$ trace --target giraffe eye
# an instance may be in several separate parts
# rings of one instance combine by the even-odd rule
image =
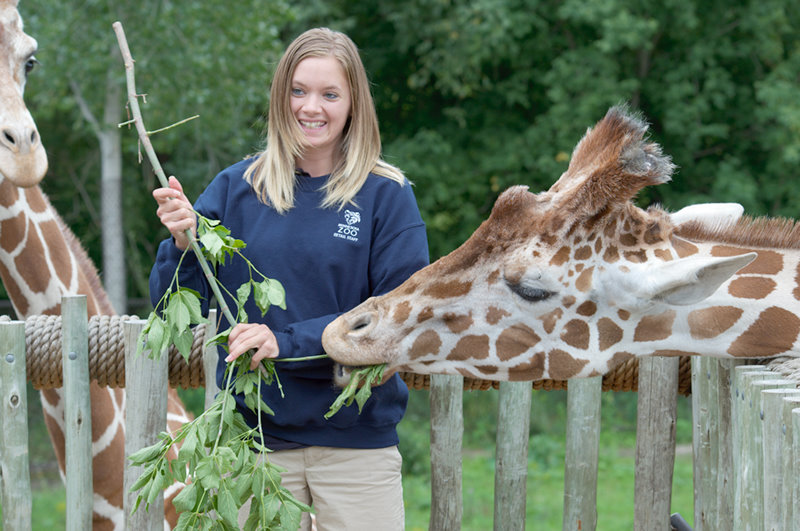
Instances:
[[[555,295],[555,292],[549,291],[541,288],[535,287],[521,283],[514,284],[512,283],[507,283],[510,290],[528,302],[541,302]]]
[[[24,66],[26,75],[32,71],[39,63],[39,62],[34,56],[30,56],[32,57],[29,57]]]

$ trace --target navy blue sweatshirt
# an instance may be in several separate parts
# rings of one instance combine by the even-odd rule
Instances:
[[[264,317],[251,300],[246,308],[250,323],[265,322],[277,337],[280,358],[313,356],[322,353],[321,336],[326,324],[368,298],[391,290],[428,263],[427,237],[411,187],[371,173],[352,203],[341,209],[320,207],[326,177],[297,176],[294,207],[283,215],[259,201],[253,189],[242,176],[252,160],[244,160],[220,172],[196,201],[194,209],[208,218],[217,219],[248,246],[242,251],[261,273],[281,282],[286,291],[286,311],[273,305]],[[407,386],[398,375],[374,389],[360,415],[355,403],[326,420],[323,416],[341,391],[332,385],[333,362],[326,358],[321,360],[276,363],[284,397],[275,385],[262,387],[262,395],[276,415],[261,415],[267,445],[281,441],[298,444],[355,448],[379,448],[398,444],[396,426],[404,414],[408,396]],[[161,242],[150,278],[150,295],[154,306],[167,289],[182,253],[170,238]],[[209,299],[213,296],[192,252],[188,252],[180,268],[180,285],[197,290],[203,296],[203,311],[207,312]],[[246,263],[237,257],[218,268],[217,279],[232,293],[249,278]],[[225,351],[220,347],[216,378],[220,388],[224,388]],[[238,396],[239,410],[251,426],[256,425],[256,417]],[[229,325],[223,315],[219,330],[226,330]],[[235,310],[233,300],[226,301]]]

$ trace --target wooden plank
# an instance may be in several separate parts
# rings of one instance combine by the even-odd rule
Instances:
[[[675,435],[677,416],[677,394],[679,374],[679,357],[648,357],[640,359],[637,418],[637,433],[634,508],[634,529],[638,531],[670,531],[670,517],[671,493],[675,454]]]
[[[742,365],[734,368],[733,384],[731,390],[731,412],[733,420],[732,439],[732,454],[738,457],[736,464],[733,468],[733,510],[734,514],[732,530],[743,530],[742,513],[743,509],[744,479],[749,473],[747,469],[750,465],[743,460],[742,456],[749,453],[752,441],[745,437],[746,430],[744,424],[747,413],[750,409],[750,401],[746,394],[746,389],[752,380],[774,378],[776,374],[762,365]]]
[[[578,530],[593,531],[597,525],[597,491],[599,439],[601,420],[600,412],[602,389],[602,376],[583,379],[571,379],[568,384],[567,424],[566,433],[564,504],[562,530],[567,531]]]
[[[785,531],[784,518],[783,494],[784,488],[784,453],[791,450],[791,441],[790,434],[787,442],[787,433],[783,419],[784,397],[800,396],[800,389],[794,388],[785,388],[768,389],[761,392],[762,407],[761,412],[762,426],[764,476],[764,530],[769,531]]]
[[[62,297],[62,355],[64,390],[64,415],[66,478],[66,530],[71,531],[82,531],[91,528],[93,499],[92,468],[92,428],[89,372],[88,367],[88,320],[86,298],[83,294]]]
[[[733,443],[732,400],[733,372],[736,368],[745,364],[745,360],[725,359],[716,360],[718,367],[718,378],[716,398],[718,415],[717,428],[717,500],[716,505],[717,525],[714,529],[733,529],[733,512],[734,497],[733,480],[734,470],[738,457],[733,451]]]
[[[2,400],[0,411],[0,455],[2,459],[2,475],[0,501],[3,511],[2,528],[10,530],[31,530],[32,510],[32,495],[30,479],[28,437],[25,334],[25,323],[21,321],[0,322],[0,396]]]
[[[785,387],[792,384],[787,380],[778,378],[757,379],[760,373],[746,373],[743,400],[739,408],[739,419],[736,423],[741,426],[742,434],[741,460],[739,468],[741,472],[736,490],[734,530],[752,531],[763,529],[764,519],[763,443],[762,428],[762,409],[761,390]]]
[[[800,468],[800,464],[796,460],[800,454],[798,448],[800,440],[795,434],[793,428],[792,411],[800,406],[800,396],[784,397],[781,411],[782,421],[781,430],[785,437],[785,444],[783,456],[783,490],[781,497],[784,518],[781,529],[791,531],[795,521],[800,528],[800,507],[795,506],[794,495],[794,489],[798,482],[796,475],[800,472],[796,467]]]
[[[137,451],[158,442],[158,435],[165,430],[167,415],[168,358],[166,351],[161,354],[158,359],[149,359],[150,350],[145,350],[140,356],[136,356],[137,340],[147,321],[138,318],[123,322],[123,330],[125,346],[126,420],[125,458]],[[135,513],[131,513],[139,492],[129,492],[131,488],[143,471],[143,466],[126,466],[123,475],[125,528],[130,529],[155,531],[164,529],[164,505],[163,492],[160,492],[148,508],[142,502]]]
[[[719,516],[717,504],[717,470],[719,454],[718,426],[719,418],[719,403],[717,396],[719,392],[719,365],[716,359],[708,357],[695,357],[691,359],[692,369],[692,392],[691,396],[693,425],[693,465],[694,487],[694,531],[706,531],[716,529]]]
[[[510,531],[525,529],[529,431],[532,388],[531,382],[500,382],[499,390],[495,467],[494,531]]]
[[[431,375],[430,394],[431,424],[431,512],[429,526],[430,531],[460,531],[463,511],[462,492],[462,453],[463,431],[463,377],[455,375]]]

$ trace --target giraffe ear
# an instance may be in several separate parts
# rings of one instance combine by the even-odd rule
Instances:
[[[690,222],[696,222],[707,228],[724,228],[736,223],[743,214],[744,210],[743,206],[737,203],[707,203],[703,204],[697,204],[688,206],[676,212],[669,214],[670,220],[677,226]]]
[[[650,269],[645,282],[646,287],[639,292],[641,297],[653,300],[659,300],[674,305],[690,305],[703,300],[715,292],[720,286],[740,269],[756,259],[757,253],[748,253],[741,255],[726,257],[692,257],[666,262]]]

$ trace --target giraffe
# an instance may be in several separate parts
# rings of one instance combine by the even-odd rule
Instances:
[[[791,220],[741,217],[741,207],[696,205],[672,215],[660,207],[638,208],[630,201],[641,188],[670,181],[674,166],[658,145],[645,139],[647,124],[625,106],[617,106],[584,135],[573,151],[568,168],[548,191],[534,194],[519,185],[502,192],[489,217],[461,247],[418,272],[393,291],[369,300],[333,321],[323,333],[323,347],[341,365],[340,378],[346,382],[351,367],[386,362],[385,376],[398,371],[453,374],[494,381],[564,380],[605,374],[632,357],[694,355],[727,358],[800,356],[800,226]]]
[[[0,62],[0,276],[19,319],[38,314],[60,314],[61,297],[65,294],[86,294],[88,315],[112,315],[114,311],[101,284],[95,267],[77,239],[57,214],[38,185],[47,172],[47,158],[35,124],[23,100],[23,91],[27,74],[35,65],[36,41],[24,33],[21,19],[17,11],[18,0],[0,0]],[[125,430],[124,417],[125,394],[123,389],[102,388],[91,382],[93,477],[93,530],[118,530],[124,527],[123,501],[124,439]],[[64,403],[60,389],[44,389],[40,391],[45,421],[63,477],[65,469]],[[168,401],[168,428],[171,432],[190,419],[174,389],[170,389]],[[171,501],[179,491],[180,485],[176,484],[165,490],[165,529],[175,525],[178,519]]]

